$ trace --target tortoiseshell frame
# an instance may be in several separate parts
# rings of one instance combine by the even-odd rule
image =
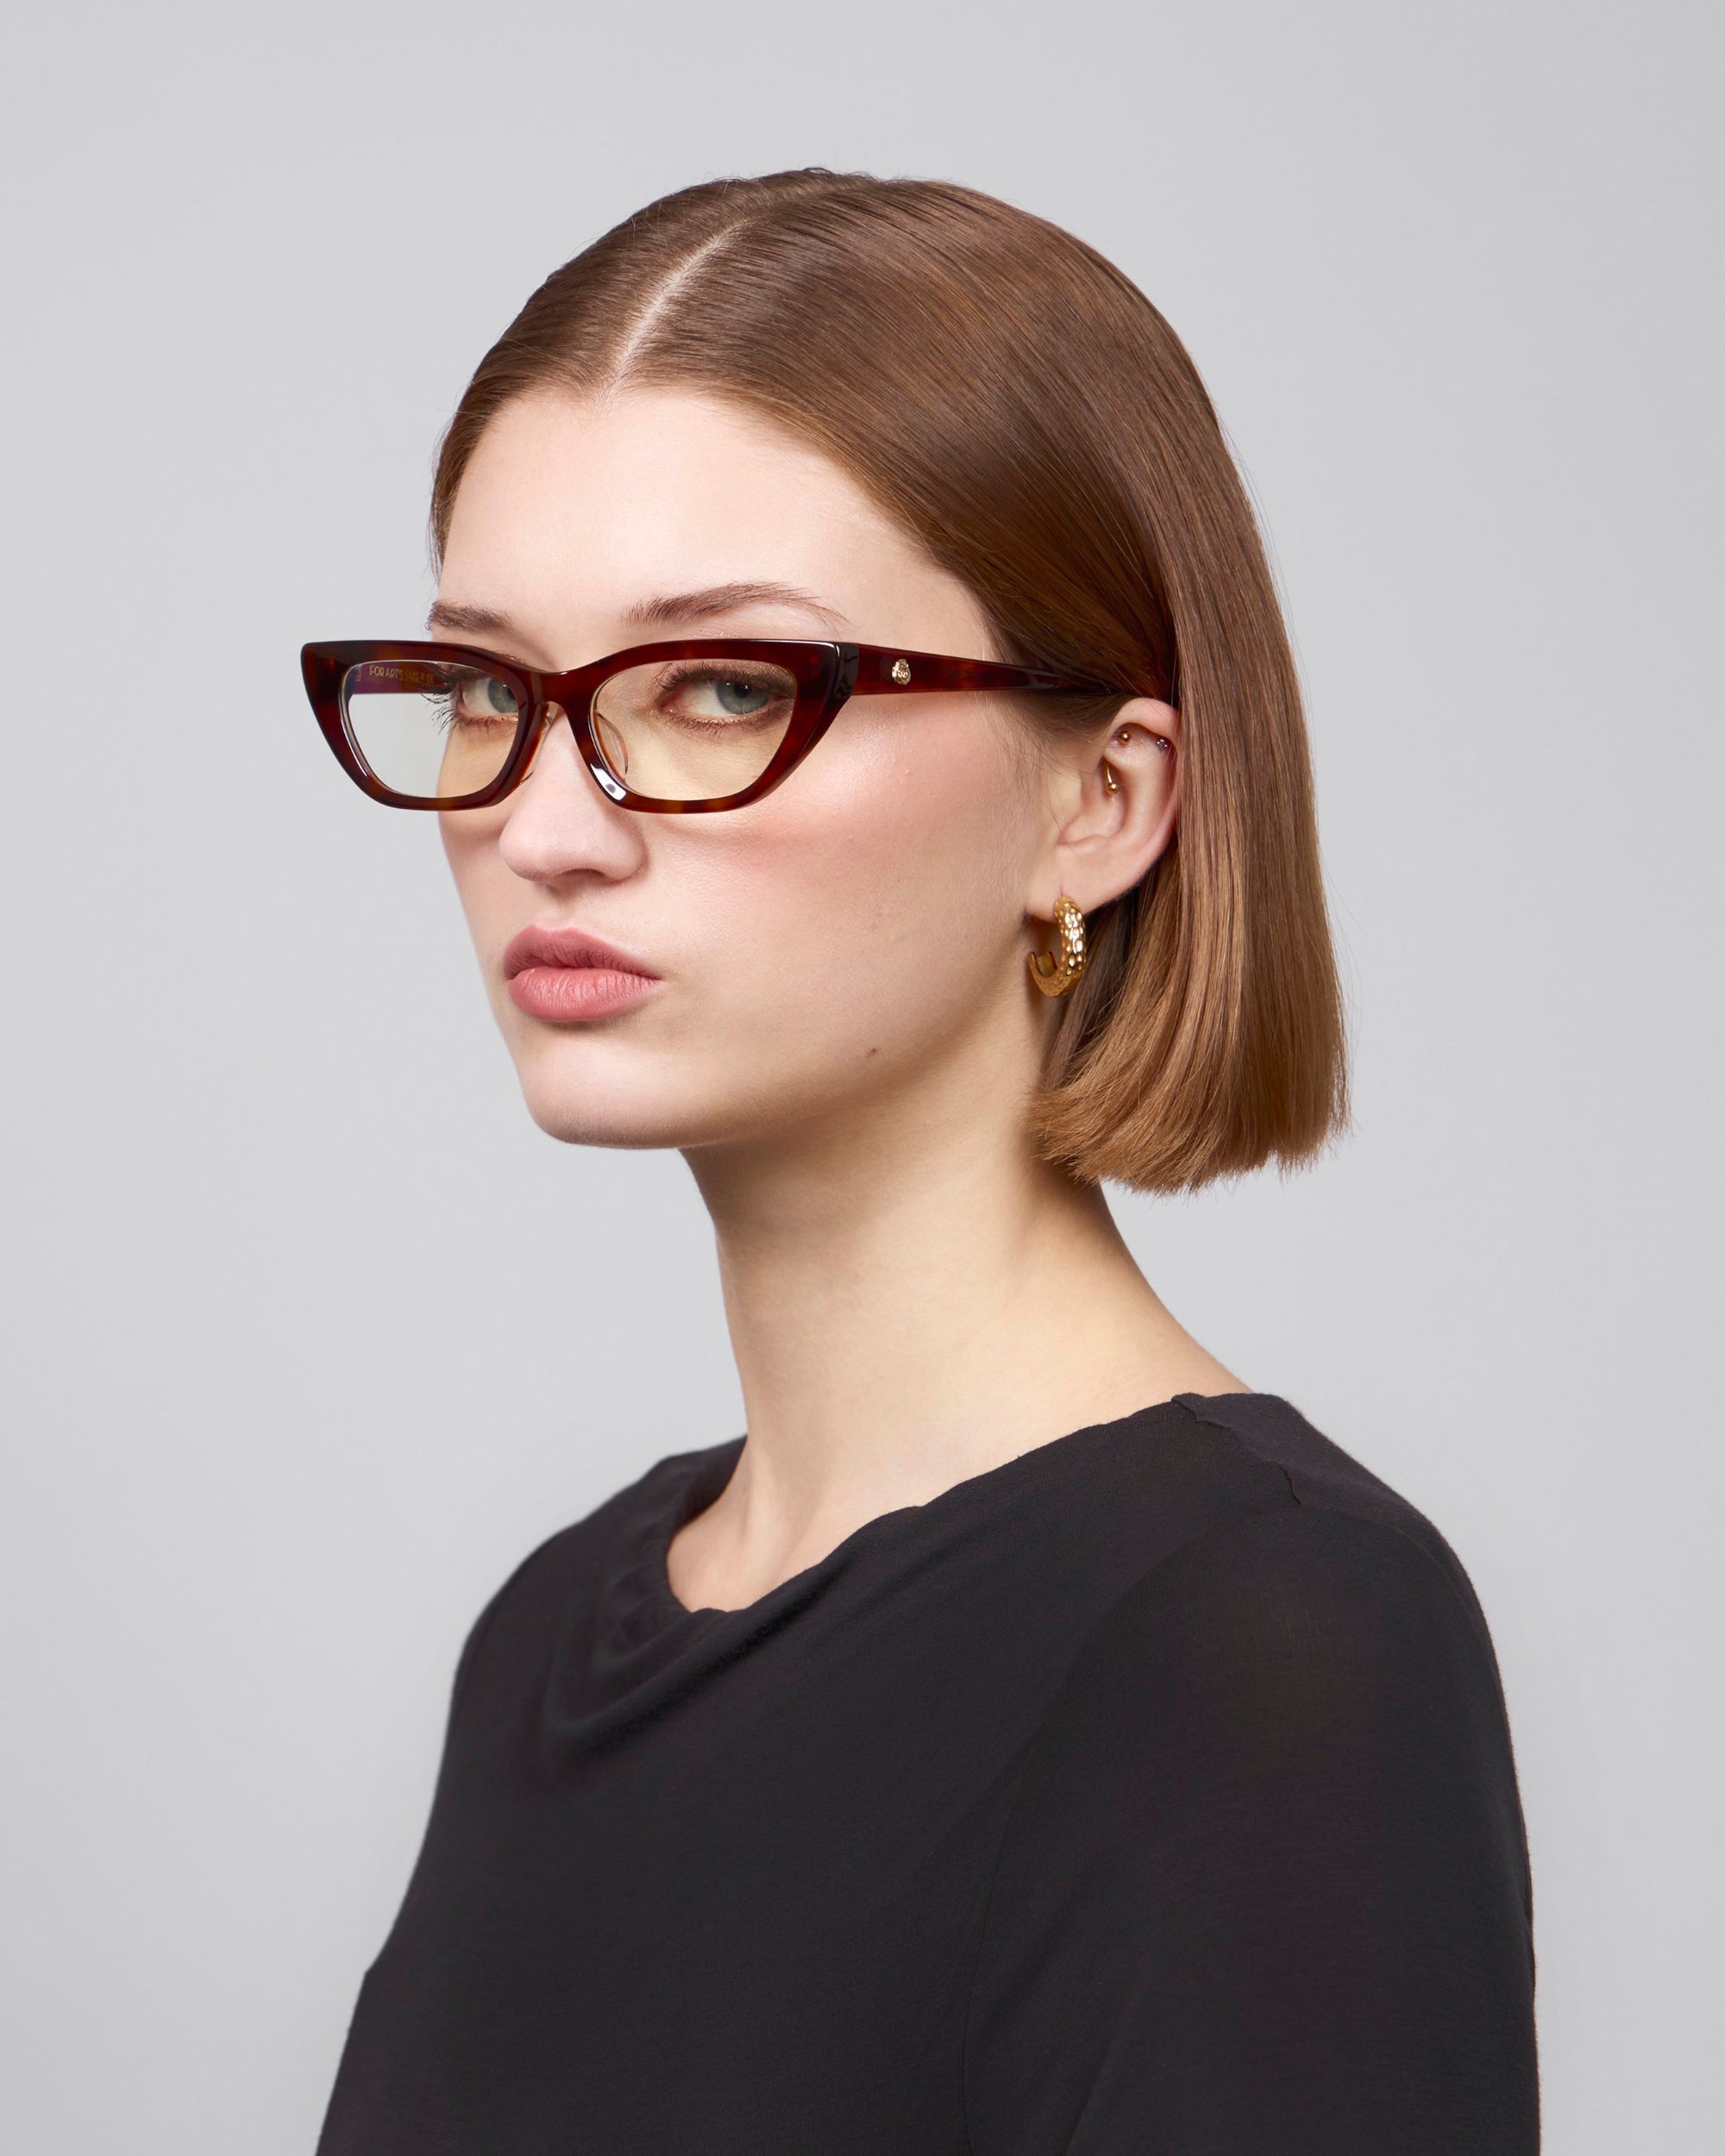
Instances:
[[[372,799],[393,807],[442,811],[484,807],[502,799],[521,782],[554,706],[566,715],[586,767],[609,799],[633,812],[678,814],[703,813],[746,806],[770,792],[809,754],[850,696],[966,691],[1107,694],[1100,685],[1038,669],[846,642],[722,639],[667,641],[633,647],[565,674],[540,674],[486,651],[443,643],[366,641],[307,643],[301,653],[306,692],[324,736],[344,771]],[[605,760],[590,719],[594,699],[606,679],[637,665],[705,657],[747,660],[779,666],[795,676],[798,690],[790,725],[763,773],[747,788],[724,797],[687,801],[643,796],[631,791]],[[449,799],[405,795],[384,786],[370,770],[344,722],[340,691],[348,669],[361,664],[442,661],[474,668],[508,685],[520,706],[516,736],[497,778],[482,791]]]

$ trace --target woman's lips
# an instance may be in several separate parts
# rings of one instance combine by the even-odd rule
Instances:
[[[512,937],[503,954],[503,970],[510,999],[528,1015],[550,1022],[574,1022],[608,1017],[646,1000],[661,984],[647,967],[596,938],[577,931],[531,927]]]
[[[645,976],[618,971],[562,966],[530,967],[509,978],[506,989],[512,1001],[527,1014],[547,1021],[572,1021],[606,1017],[639,1003],[652,993],[657,983]]]

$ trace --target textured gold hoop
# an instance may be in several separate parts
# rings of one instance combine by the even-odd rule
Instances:
[[[1059,937],[1058,956],[1038,952],[1031,953],[1028,962],[1032,981],[1041,993],[1051,998],[1067,995],[1082,976],[1088,959],[1084,915],[1075,901],[1063,895],[1055,901],[1054,916]]]

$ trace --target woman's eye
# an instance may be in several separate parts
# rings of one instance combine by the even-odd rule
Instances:
[[[730,716],[739,717],[751,716],[765,707],[770,700],[769,692],[758,685],[739,680],[722,680],[713,683],[713,691],[720,707]]]
[[[453,720],[463,725],[486,725],[505,721],[513,724],[518,711],[518,701],[508,685],[498,678],[474,674],[455,683],[451,693],[451,707]]]
[[[753,678],[738,674],[714,673],[674,679],[664,691],[665,707],[669,715],[696,724],[714,724],[766,718],[781,713],[794,687],[777,677]]]

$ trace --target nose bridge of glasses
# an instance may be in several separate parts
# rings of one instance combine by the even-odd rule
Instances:
[[[625,798],[626,789],[606,767],[607,761],[623,767],[627,761],[621,755],[621,743],[602,743],[597,737],[603,723],[593,707],[593,691],[574,674],[543,679],[524,755],[518,783],[524,781],[539,762],[547,738],[564,725],[573,761],[607,799],[618,803]]]

